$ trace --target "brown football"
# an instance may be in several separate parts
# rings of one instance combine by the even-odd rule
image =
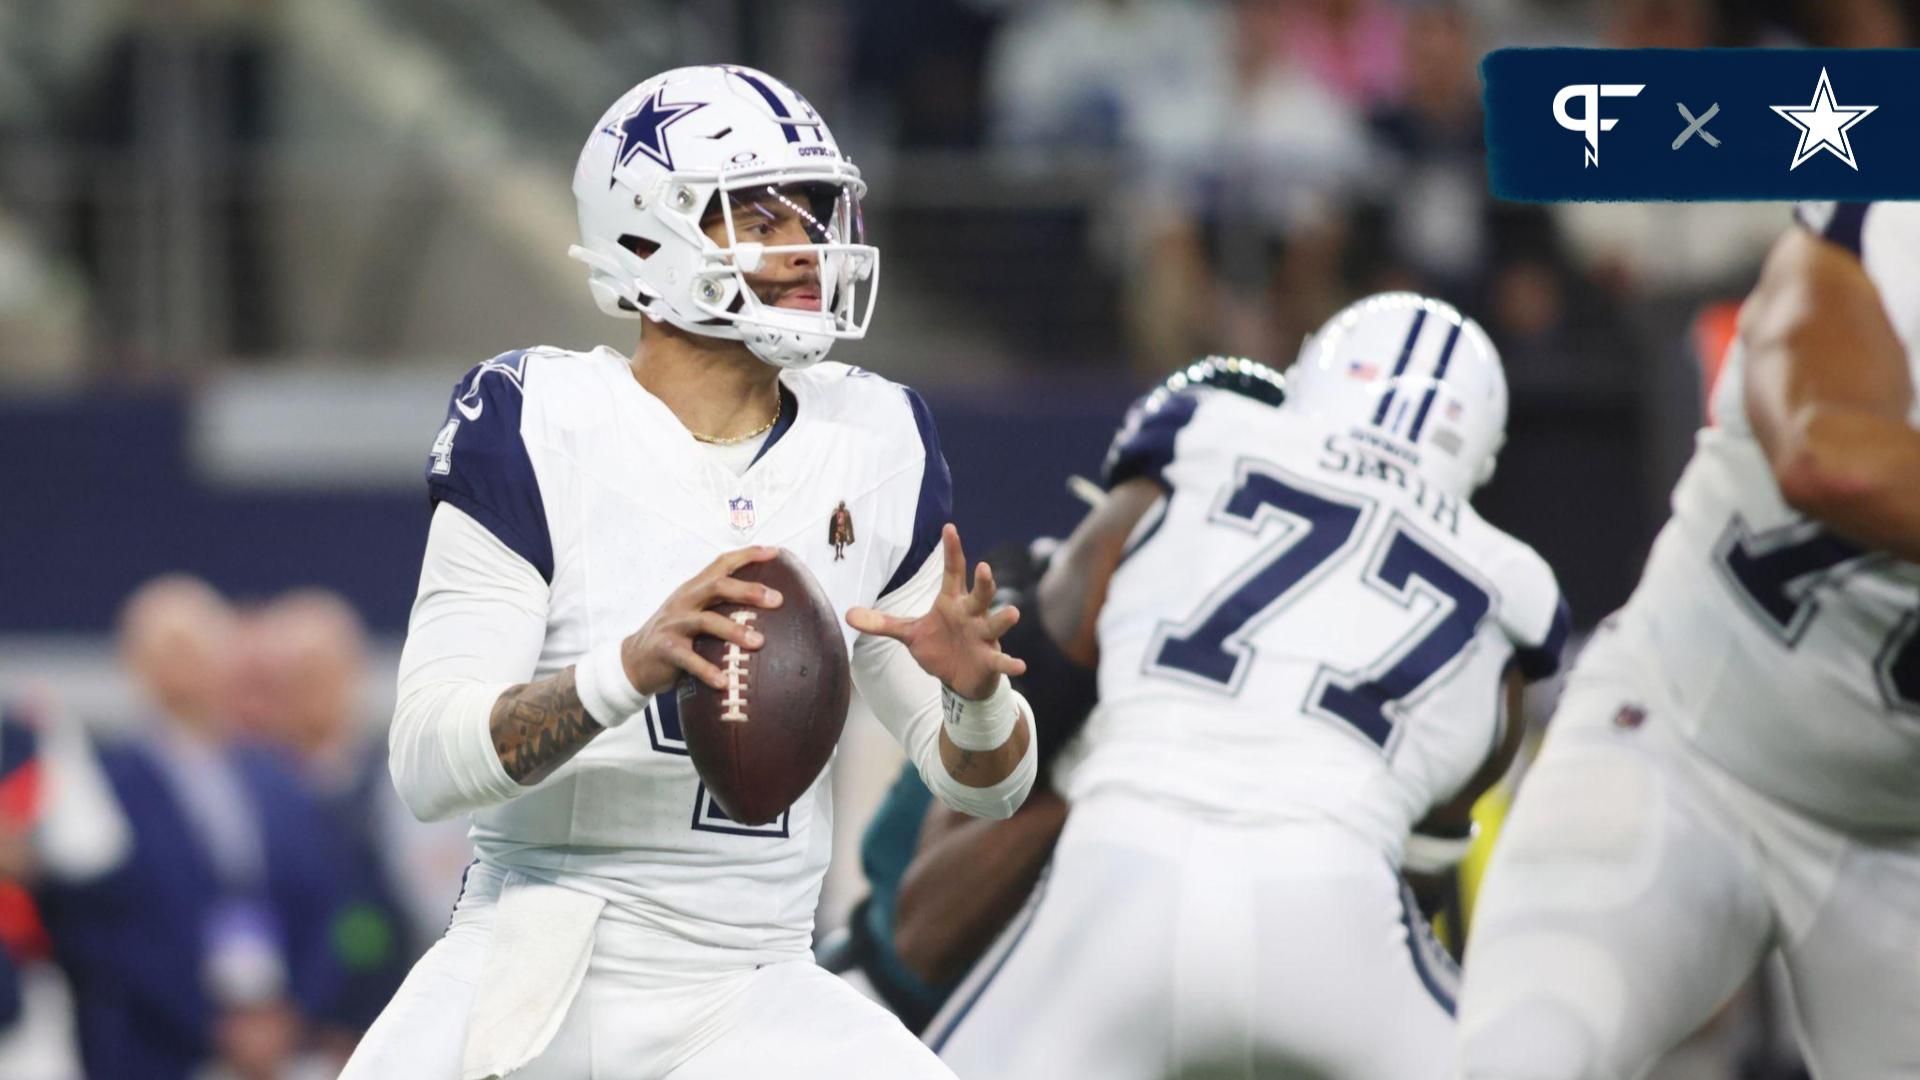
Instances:
[[[676,691],[687,750],[713,801],[733,820],[750,826],[772,823],[808,789],[828,763],[843,729],[851,697],[850,663],[836,612],[820,585],[797,556],[784,549],[773,559],[745,566],[733,576],[767,585],[783,594],[783,604],[771,610],[726,603],[712,608],[728,617],[746,620],[766,638],[762,648],[749,651],[704,634],[693,642],[696,652],[728,675],[728,690],[718,691],[702,681],[683,676]]]

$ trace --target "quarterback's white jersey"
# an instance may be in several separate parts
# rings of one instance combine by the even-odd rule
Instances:
[[[427,470],[432,499],[460,509],[527,561],[548,583],[544,640],[531,678],[557,673],[597,646],[636,631],[676,589],[723,552],[754,543],[787,547],[807,565],[838,612],[877,602],[923,575],[947,518],[951,486],[929,413],[912,390],[839,363],[782,372],[783,416],[751,466],[739,474],[705,454],[665,405],[637,384],[624,357],[605,349],[583,354],[542,348],[507,354],[474,368],[457,386]],[[473,838],[482,861],[606,899],[606,916],[655,932],[661,960],[748,965],[805,954],[831,839],[830,788],[826,773],[775,823],[752,828],[732,821],[708,797],[687,754],[672,694],[665,694],[632,720],[603,732],[550,777],[512,799],[474,812]],[[837,544],[829,523],[841,509],[851,517],[853,542]],[[850,647],[858,635],[841,622]]]
[[[1100,701],[1064,782],[1070,800],[1115,790],[1178,803],[1210,816],[1256,821],[1330,820],[1355,830],[1396,860],[1412,824],[1465,783],[1493,749],[1508,665],[1540,678],[1556,669],[1569,622],[1554,576],[1535,551],[1486,523],[1465,501],[1430,486],[1395,457],[1392,443],[1329,427],[1225,388],[1202,386],[1151,395],[1130,416],[1106,462],[1106,483],[1152,476],[1168,493],[1132,536],[1098,619]]]
[[[1712,402],[1714,423],[1699,433],[1696,449],[1672,496],[1672,517],[1655,542],[1640,586],[1619,617],[1619,629],[1656,660],[1678,709],[1675,721],[1701,750],[1752,786],[1843,826],[1920,829],[1920,609],[1920,568],[1879,555],[1832,534],[1787,506],[1745,415],[1743,358],[1737,343],[1721,374]],[[1802,222],[1859,254],[1920,381],[1920,203],[1803,206]]]

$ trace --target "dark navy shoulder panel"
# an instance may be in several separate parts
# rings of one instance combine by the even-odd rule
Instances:
[[[1534,682],[1550,677],[1560,670],[1563,652],[1570,632],[1570,609],[1562,596],[1558,602],[1551,622],[1543,641],[1536,645],[1521,645],[1515,649],[1514,662],[1527,682]]]
[[[790,430],[797,417],[799,407],[797,396],[782,382],[778,387],[779,411],[773,426],[749,465],[756,463]]]
[[[1833,243],[1851,252],[1858,258],[1862,253],[1865,218],[1872,203],[1847,203],[1819,204],[1797,205],[1793,214],[1798,223]],[[1830,212],[1821,221],[1822,211],[1829,208]]]
[[[940,543],[942,531],[952,514],[952,484],[950,471],[940,447],[938,436],[930,410],[919,394],[910,388],[902,386],[926,454],[908,550],[879,594],[884,597],[912,578]]]
[[[1190,390],[1173,392],[1160,388],[1143,398],[1130,408],[1126,419],[1114,438],[1102,467],[1102,484],[1108,491],[1135,477],[1145,476],[1164,486],[1163,471],[1173,461],[1176,436],[1192,419],[1199,400],[1198,395]]]
[[[551,584],[554,571],[553,550],[541,491],[521,434],[527,352],[509,352],[472,368],[455,386],[444,423],[430,451],[426,474],[431,505],[447,502],[467,513],[523,558]]]
[[[1164,486],[1163,471],[1172,460],[1175,436],[1191,420],[1203,389],[1233,393],[1262,404],[1278,407],[1284,400],[1284,379],[1269,366],[1245,358],[1207,355],[1168,376],[1159,387],[1138,401],[1129,411],[1102,467],[1102,480],[1107,490],[1137,476],[1148,476]]]

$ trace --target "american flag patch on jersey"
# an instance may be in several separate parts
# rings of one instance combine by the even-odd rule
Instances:
[[[740,530],[751,529],[755,523],[755,515],[754,504],[751,498],[743,497],[736,497],[728,500],[730,523],[733,528]]]
[[[1378,377],[1380,370],[1378,366],[1369,361],[1357,360],[1351,360],[1348,365],[1347,372],[1350,377],[1358,380],[1369,381]]]

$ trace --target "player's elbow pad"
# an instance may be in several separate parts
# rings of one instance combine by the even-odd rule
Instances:
[[[948,808],[973,816],[997,820],[1009,818],[1024,802],[1032,788],[1038,773],[1037,741],[1030,732],[1026,749],[1013,771],[1001,781],[989,787],[971,787],[955,779],[941,761],[936,747],[930,762],[923,762],[919,771],[930,789]],[[1022,719],[1031,727],[1030,715]]]
[[[492,707],[508,684],[440,683],[403,691],[389,733],[390,774],[403,804],[420,821],[435,821],[507,801],[523,789],[506,772],[491,741],[490,722]]]

